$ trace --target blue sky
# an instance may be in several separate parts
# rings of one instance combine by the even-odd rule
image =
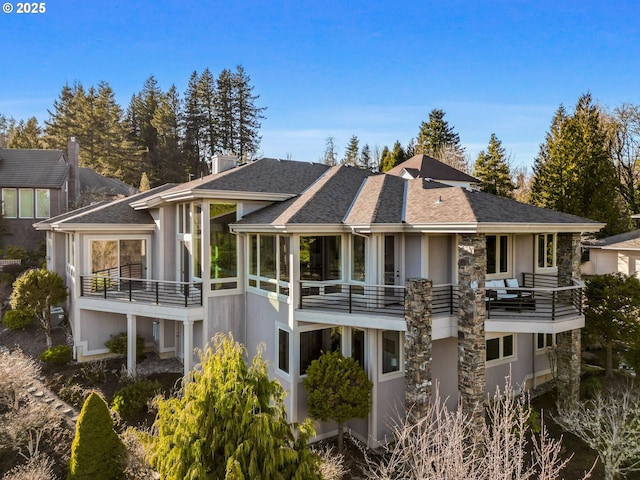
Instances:
[[[334,136],[341,156],[352,133],[372,147],[409,142],[433,108],[442,108],[473,161],[495,132],[516,165],[531,166],[554,113],[561,103],[571,109],[581,94],[587,91],[609,109],[626,102],[640,103],[640,2],[570,1],[410,1],[340,0],[274,2],[230,0],[220,1],[47,1],[44,14],[17,14],[18,3],[12,0],[13,13],[0,13],[0,113],[22,120],[35,115],[42,124],[65,82],[79,81],[86,87],[107,80],[123,109],[151,74],[165,91],[174,83],[182,95],[191,73],[208,67],[214,74],[242,63],[260,97],[257,104],[268,108],[262,126],[261,155],[315,161],[321,157],[327,136]]]

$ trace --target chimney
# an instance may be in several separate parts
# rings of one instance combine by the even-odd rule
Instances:
[[[212,159],[212,174],[216,174],[235,167],[237,164],[237,159],[235,156],[227,154],[216,154]]]
[[[68,182],[68,189],[69,209],[77,207],[80,196],[79,173],[79,144],[76,142],[75,137],[71,137],[67,144],[67,161],[71,167]]]

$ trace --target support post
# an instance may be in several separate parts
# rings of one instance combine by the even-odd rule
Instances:
[[[136,348],[137,326],[137,321],[136,316],[131,314],[127,314],[127,371],[130,376],[135,377],[136,375]]]

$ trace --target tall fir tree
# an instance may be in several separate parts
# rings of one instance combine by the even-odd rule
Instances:
[[[237,153],[236,142],[238,122],[236,120],[234,111],[235,107],[233,74],[230,70],[224,69],[219,75],[215,82],[214,103],[214,122],[212,125],[212,149],[211,154],[232,153]]]
[[[380,153],[380,159],[378,164],[378,168],[379,172],[384,173],[393,168],[393,162],[389,148],[385,145],[382,149]]]
[[[48,110],[49,120],[45,121],[45,141],[48,147],[54,149],[66,149],[68,141],[73,137],[81,143],[84,132],[84,113],[86,101],[86,95],[83,85],[77,81],[71,86],[67,83],[62,88],[60,95],[54,102],[53,107],[53,111]]]
[[[501,142],[492,132],[486,154],[484,150],[479,153],[474,166],[474,176],[478,178],[481,182],[481,189],[485,192],[505,197],[512,198],[515,187],[512,181],[509,162]]]
[[[182,128],[184,136],[183,143],[183,148],[186,159],[187,167],[187,175],[198,177],[208,173],[208,169],[205,161],[206,155],[206,148],[201,134],[204,129],[205,121],[205,117],[200,99],[200,83],[198,74],[195,70],[190,77],[185,95],[183,113],[183,123]]]
[[[360,162],[359,153],[359,141],[356,135],[352,135],[346,148],[344,156],[341,163],[345,165],[355,166],[359,166]]]
[[[433,109],[429,114],[429,121],[421,123],[415,149],[415,153],[429,155],[461,171],[468,172],[469,166],[465,155],[465,151],[461,144],[459,135],[451,125],[444,119],[445,115],[444,111],[440,109]]]
[[[589,218],[608,223],[599,234],[605,236],[620,233],[626,229],[628,223],[624,215],[622,202],[619,193],[619,183],[608,146],[608,139],[599,107],[594,102],[588,92],[580,97],[572,115],[568,115],[561,105],[553,118],[550,129],[535,161],[530,200],[537,205]]]
[[[238,65],[232,76],[233,98],[233,113],[236,123],[236,139],[234,152],[241,160],[251,159],[255,157],[258,152],[261,139],[259,132],[261,125],[261,120],[265,118],[263,113],[267,107],[258,107],[255,102],[259,99],[259,95],[254,95],[253,92],[254,87],[250,84],[250,78],[242,66]]]
[[[373,166],[372,163],[372,156],[370,148],[368,144],[365,144],[362,148],[360,154],[360,159],[361,167],[366,170],[371,170]]]
[[[43,138],[43,130],[39,125],[36,117],[31,117],[25,122],[21,120],[14,126],[10,126],[8,134],[9,139],[8,144],[8,148],[23,149],[41,149],[45,147],[45,144]]]
[[[183,160],[182,141],[182,116],[181,103],[176,86],[172,85],[168,91],[161,96],[159,104],[154,113],[151,124],[157,131],[159,162],[159,180],[158,184],[180,182],[187,180],[186,170],[187,166]]]

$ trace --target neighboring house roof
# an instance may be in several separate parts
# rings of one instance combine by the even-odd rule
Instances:
[[[135,193],[135,189],[129,185],[119,180],[103,176],[88,168],[80,167],[79,170],[79,180],[81,193],[90,192],[98,194],[102,194],[108,196],[129,196]]]
[[[583,244],[586,248],[595,248],[617,250],[640,250],[640,230],[636,230],[624,233],[600,239],[584,241]]]
[[[475,184],[480,183],[480,180],[440,161],[427,155],[422,154],[418,154],[403,162],[385,173],[393,175],[400,176],[408,175],[412,178],[417,178],[432,179],[438,181],[448,181],[461,182]]]
[[[62,188],[68,176],[70,165],[64,160],[64,150],[12,149],[0,149],[0,186],[15,188],[23,187],[40,188]]]
[[[128,197],[106,202],[100,202],[33,224],[37,230],[59,230],[83,228],[104,228],[105,224],[111,227],[119,225],[125,226],[129,225],[144,226],[155,228],[154,218],[146,211],[132,209],[131,203],[145,198],[174,187],[174,184],[167,184],[160,187]]]

